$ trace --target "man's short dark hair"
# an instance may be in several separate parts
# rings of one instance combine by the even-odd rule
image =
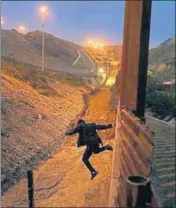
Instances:
[[[82,119],[79,119],[78,122],[78,126],[80,123],[84,123],[86,122]]]

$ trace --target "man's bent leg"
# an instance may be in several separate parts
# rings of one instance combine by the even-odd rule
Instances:
[[[112,151],[113,150],[112,146],[108,145],[102,146],[104,147],[99,147],[99,144],[94,144],[96,145],[92,146],[92,152],[96,154],[97,154],[106,150],[108,150]]]
[[[95,169],[94,169],[89,161],[89,159],[92,154],[92,150],[90,146],[87,146],[87,147],[83,155],[82,160],[85,165],[89,170],[91,173],[95,171]]]

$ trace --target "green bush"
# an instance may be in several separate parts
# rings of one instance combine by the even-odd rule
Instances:
[[[176,105],[171,109],[171,113],[174,118],[176,118]]]
[[[152,93],[148,93],[146,98],[147,106],[150,107],[152,112],[155,113],[162,118],[170,114],[175,115],[175,102],[174,104],[175,99],[175,95],[171,94],[166,93],[168,92],[163,92],[153,91]]]

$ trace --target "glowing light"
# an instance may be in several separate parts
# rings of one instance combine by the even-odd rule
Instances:
[[[1,17],[1,25],[5,24],[4,23],[3,17]]]
[[[91,40],[90,40],[86,41],[86,43],[87,45],[97,49],[99,48],[103,48],[104,46],[104,45],[103,41]]]
[[[103,72],[101,75],[104,81],[105,81],[106,77],[106,73]]]
[[[40,14],[42,15],[46,15],[48,12],[48,7],[44,6],[43,5],[40,9]]]
[[[111,77],[109,78],[108,78],[106,82],[106,86],[113,86],[115,83],[115,77]]]
[[[90,41],[89,39],[88,44],[91,45],[92,43],[91,39]]]
[[[27,32],[27,28],[23,25],[19,25],[17,28],[17,31],[23,34]]]
[[[98,41],[97,46],[99,47],[103,47],[105,45],[103,43],[99,43]]]
[[[103,68],[99,68],[98,72],[100,73],[104,73],[104,69]]]
[[[99,42],[95,42],[94,47],[96,48],[100,48],[104,46],[104,44]]]

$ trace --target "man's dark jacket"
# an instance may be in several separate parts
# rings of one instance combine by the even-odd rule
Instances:
[[[97,125],[94,123],[82,123],[75,128],[71,130],[66,132],[66,135],[72,135],[78,133],[79,133],[78,141],[77,142],[77,146],[78,148],[85,145],[91,145],[99,143],[103,143],[102,142],[99,136],[96,131],[97,130],[104,130],[110,128],[112,128],[112,126],[111,124],[105,125]]]

